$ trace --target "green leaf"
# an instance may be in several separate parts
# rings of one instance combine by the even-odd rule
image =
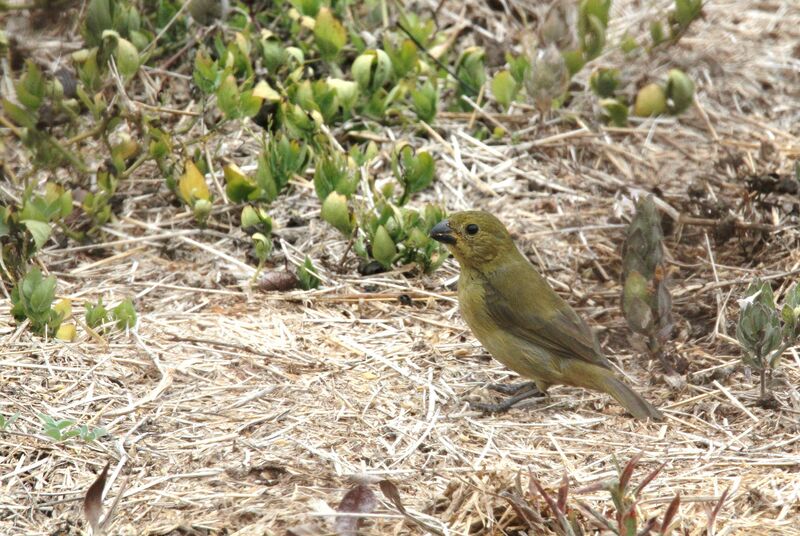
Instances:
[[[639,46],[635,39],[631,36],[626,34],[623,37],[620,42],[620,48],[624,54],[629,54],[634,51],[639,48]]]
[[[321,216],[323,220],[327,222],[343,234],[348,236],[352,234],[353,228],[353,220],[347,205],[347,197],[333,190],[327,197],[323,203],[321,211]]]
[[[675,0],[674,19],[680,26],[688,26],[693,20],[699,16],[702,8],[702,0]]]
[[[263,65],[269,73],[273,74],[277,72],[279,68],[285,64],[288,58],[288,54],[285,48],[278,41],[271,39],[266,39],[261,41],[261,48]]]
[[[321,0],[290,0],[290,3],[301,13],[306,16],[312,17],[316,16],[320,9],[322,2]]]
[[[257,115],[260,109],[264,99],[253,94],[253,90],[246,90],[241,93],[239,105],[239,117],[253,117]]]
[[[255,177],[255,181],[263,193],[263,197],[268,201],[273,201],[277,198],[279,191],[278,186],[270,170],[270,166],[267,162],[266,155],[262,152],[258,158],[258,164]]]
[[[794,309],[800,306],[800,284],[794,283],[789,289],[786,294],[784,298],[784,302],[788,305]]]
[[[193,75],[193,80],[200,90],[205,94],[211,94],[217,89],[221,80],[221,71],[216,61],[212,60],[208,54],[200,50],[195,55]]]
[[[20,107],[9,100],[4,98],[2,101],[4,111],[8,114],[12,121],[21,127],[32,129],[35,128],[36,115],[29,112]]]
[[[96,328],[108,322],[108,313],[102,302],[102,297],[98,299],[97,304],[92,304],[88,302],[85,305],[86,310],[85,317],[87,325],[92,328]]]
[[[235,77],[229,74],[222,81],[217,91],[217,102],[220,109],[227,119],[234,119],[239,117],[239,92]]]
[[[42,249],[47,242],[51,234],[52,230],[50,224],[39,221],[28,219],[21,221],[26,227],[32,236],[37,249]]]
[[[660,44],[665,41],[666,37],[664,32],[663,25],[658,21],[653,20],[650,24],[650,35],[653,42],[653,46],[656,46]]]
[[[579,7],[579,14],[581,18],[592,16],[598,19],[603,28],[607,27],[609,20],[609,16],[612,0],[582,0]]]
[[[588,23],[587,30],[583,35],[581,39],[581,43],[586,60],[591,60],[597,57],[601,54],[606,42],[606,32],[605,25],[595,15],[588,15],[587,21]]]
[[[507,110],[510,106],[512,102],[516,97],[520,87],[512,75],[509,70],[502,70],[495,74],[492,80],[491,85],[492,92],[497,102]]]
[[[591,89],[599,96],[605,98],[609,98],[613,97],[616,90],[619,85],[619,72],[617,69],[601,68],[594,71],[589,80]]]
[[[306,256],[303,264],[298,269],[297,274],[300,287],[305,290],[310,290],[318,288],[320,284],[320,280],[317,275],[314,267],[309,257]]]
[[[140,64],[140,59],[136,48],[129,40],[118,37],[115,50],[115,57],[119,71],[125,80],[129,79],[138,71]]]
[[[35,63],[31,60],[26,60],[26,71],[22,78],[15,86],[18,100],[22,104],[29,110],[34,111],[38,110],[44,98],[45,92],[44,82],[41,71]]]
[[[20,414],[21,413],[17,412],[7,418],[4,415],[0,414],[0,431],[5,430],[19,418]]]
[[[472,46],[465,49],[459,58],[456,68],[456,74],[459,82],[458,89],[458,94],[472,97],[477,96],[481,88],[486,81],[485,52],[484,48]]]
[[[429,80],[418,90],[412,91],[411,95],[414,111],[418,118],[427,123],[432,123],[437,113],[439,95],[435,85]]]
[[[694,84],[690,78],[684,73],[677,69],[671,69],[668,74],[668,78],[666,88],[666,94],[669,101],[668,105],[670,113],[675,115],[683,113],[692,103],[694,99]]]
[[[385,51],[378,49],[372,49],[365,52],[356,58],[351,67],[351,73],[354,79],[358,84],[360,89],[367,94],[374,94],[378,89],[383,87],[390,79],[393,69],[391,60]]]
[[[97,46],[102,40],[102,35],[104,31],[113,27],[112,16],[112,7],[111,0],[91,0],[87,8],[87,12],[84,32],[87,43],[91,46]]]
[[[54,276],[49,276],[41,281],[36,287],[30,297],[30,307],[32,311],[37,314],[47,313],[51,308],[52,303],[55,297],[56,284],[56,280]]]
[[[314,35],[316,44],[323,59],[327,61],[331,61],[335,59],[339,52],[345,45],[347,41],[347,33],[343,25],[336,19],[328,8],[321,8],[316,17],[314,28]]]
[[[237,203],[250,199],[250,197],[257,189],[257,185],[248,177],[243,173],[239,167],[234,164],[227,164],[223,169],[225,180],[226,178],[226,193],[230,200]]]
[[[611,125],[619,127],[626,127],[628,120],[628,114],[629,110],[628,106],[616,99],[602,99],[599,103],[603,110],[604,114]]]
[[[124,300],[117,306],[112,309],[112,316],[115,321],[119,329],[124,329],[134,327],[137,321],[137,315],[132,300],[128,298]]]
[[[264,234],[256,232],[252,236],[253,244],[256,257],[258,258],[260,262],[264,262],[268,257],[272,250],[272,242],[270,238]]]
[[[586,63],[587,59],[585,58],[582,50],[576,49],[562,52],[562,55],[570,76],[574,75],[580,71]]]
[[[391,267],[397,253],[397,249],[395,244],[384,225],[379,225],[372,240],[372,254],[373,258],[386,268]]]
[[[418,60],[418,54],[417,47],[411,39],[405,39],[397,46],[393,46],[388,36],[385,36],[383,41],[384,45],[384,49],[390,58],[394,71],[395,77],[399,79],[403,78],[416,67]]]

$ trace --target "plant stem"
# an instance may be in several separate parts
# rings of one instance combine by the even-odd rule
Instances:
[[[766,369],[767,368],[763,367],[760,370],[760,398],[763,399],[766,397]]]

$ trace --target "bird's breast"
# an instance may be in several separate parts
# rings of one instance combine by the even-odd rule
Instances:
[[[493,319],[489,316],[485,301],[485,287],[479,277],[474,276],[468,273],[462,272],[458,284],[458,289],[459,307],[462,317],[478,340],[485,345],[490,334],[498,327]]]

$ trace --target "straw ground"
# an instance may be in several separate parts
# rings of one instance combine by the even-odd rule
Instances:
[[[83,495],[107,460],[111,462],[106,508],[123,489],[110,529],[113,534],[286,534],[331,534],[332,513],[348,489],[360,482],[372,485],[381,500],[360,534],[422,534],[378,490],[375,481],[390,478],[410,514],[447,534],[522,534],[520,518],[501,495],[532,474],[553,490],[566,472],[573,490],[615,475],[614,462],[645,452],[634,482],[664,461],[666,465],[642,496],[643,515],[661,515],[676,492],[683,498],[677,527],[682,534],[705,532],[708,510],[730,488],[716,521],[717,534],[799,534],[800,358],[792,348],[773,380],[778,409],[757,407],[757,379],[746,376],[732,335],[741,294],[753,276],[769,278],[779,290],[800,278],[796,194],[748,194],[748,177],[790,173],[800,156],[800,7],[793,2],[708,1],[705,13],[679,45],[639,60],[626,74],[648,80],[680,65],[698,82],[697,104],[679,119],[636,120],[629,129],[597,126],[588,95],[573,122],[558,114],[544,125],[525,107],[510,112],[442,113],[428,132],[383,131],[379,139],[403,138],[436,154],[437,182],[414,201],[441,201],[451,210],[477,207],[492,211],[508,224],[518,244],[554,285],[591,323],[615,366],[669,417],[663,425],[633,422],[608,397],[566,387],[501,416],[486,416],[469,409],[468,400],[488,399],[485,383],[515,380],[510,372],[487,356],[460,320],[453,290],[457,269],[451,260],[430,277],[403,270],[363,278],[339,234],[321,222],[311,183],[298,180],[272,209],[279,243],[269,270],[293,269],[308,254],[320,269],[324,287],[317,291],[266,291],[250,287],[249,243],[230,219],[236,208],[219,207],[204,231],[180,208],[174,208],[157,170],[144,168],[125,184],[119,219],[106,227],[105,242],[90,246],[50,245],[39,259],[59,280],[59,294],[79,304],[103,296],[107,304],[132,295],[140,318],[135,330],[98,339],[83,334],[72,345],[39,338],[10,320],[8,299],[0,300],[0,413],[21,415],[0,437],[0,531],[4,534],[78,534],[87,530],[80,508]],[[670,231],[667,247],[677,323],[670,354],[686,381],[667,381],[659,366],[631,349],[619,305],[619,250],[633,194],[656,191]],[[518,38],[519,21],[482,3],[443,2],[437,16],[443,29],[473,19],[460,40],[496,48]],[[258,151],[251,125],[210,138],[208,150],[248,168]],[[74,438],[58,444],[43,435],[37,413],[107,428],[111,435],[89,443]],[[646,23],[666,2],[615,2],[611,34],[646,34]],[[470,135],[478,121],[516,133],[517,141],[481,142]],[[576,496],[601,512],[612,512],[606,493],[596,491]],[[23,149],[10,146],[9,166],[27,166]],[[597,62],[622,65],[620,52],[611,52]],[[44,36],[38,50],[54,54]]]

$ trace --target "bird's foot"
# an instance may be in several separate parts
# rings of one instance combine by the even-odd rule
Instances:
[[[537,389],[535,382],[530,381],[528,382],[523,382],[512,384],[508,384],[492,383],[487,385],[487,388],[498,393],[509,395],[514,395],[524,390]]]
[[[475,402],[470,402],[471,409],[482,411],[485,413],[502,413],[507,411],[520,402],[529,398],[547,396],[537,388],[532,381],[530,386],[526,389],[519,388],[514,395],[498,403],[494,404]]]

